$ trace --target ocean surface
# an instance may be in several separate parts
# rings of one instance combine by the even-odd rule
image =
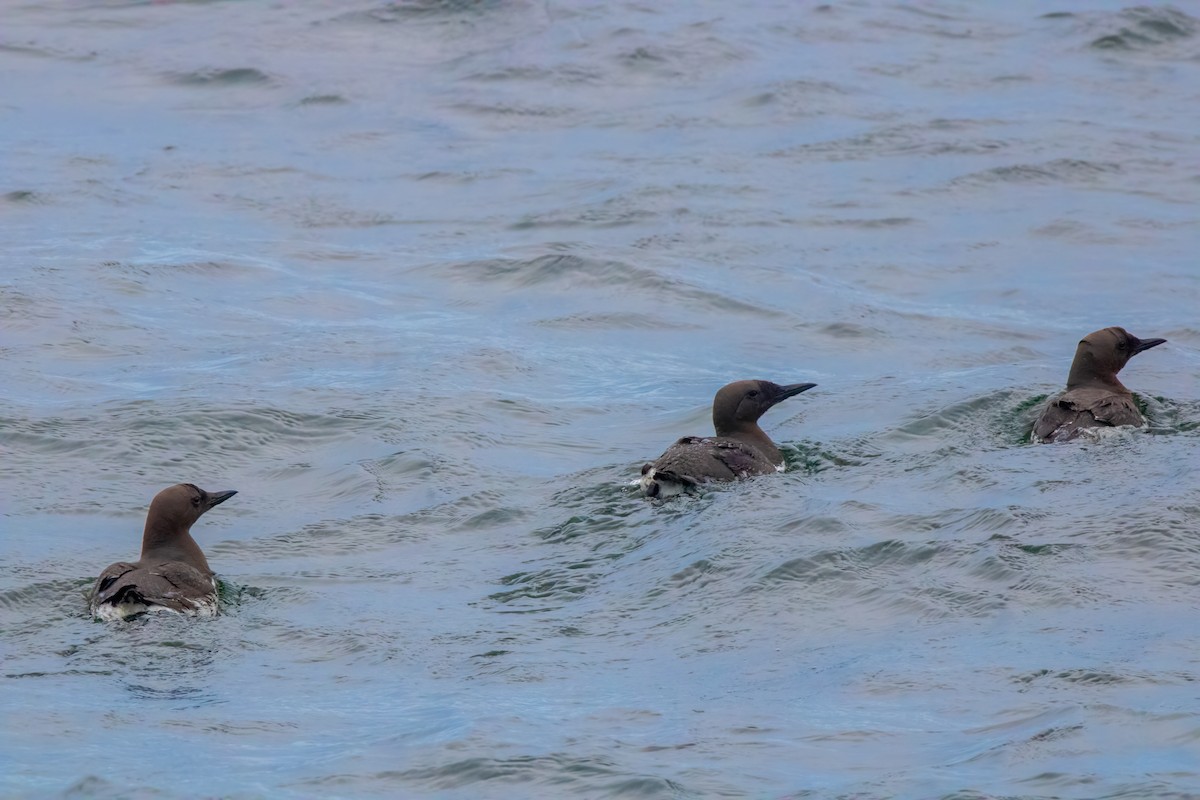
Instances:
[[[1152,798],[1200,797],[1200,6],[1091,1],[624,2],[537,0],[257,1],[14,0],[0,27],[0,797],[35,798]],[[149,499],[177,481],[240,492],[192,529],[222,581],[222,614],[210,620],[157,615],[118,624],[91,620],[85,596],[104,565],[136,558]],[[785,449],[788,471],[661,502],[641,499],[630,482],[679,435],[709,433],[712,393],[741,377],[820,384],[769,412],[762,425]],[[1150,421],[1096,441],[1032,446],[1027,437],[1044,398],[1062,388],[1078,339],[1109,324],[1169,342],[1134,359],[1122,373]]]

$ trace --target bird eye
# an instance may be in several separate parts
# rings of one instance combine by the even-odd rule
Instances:
[[[747,396],[753,398],[758,396],[760,391],[756,390],[750,390],[752,391],[748,392]]]
[[[198,507],[200,504],[200,496],[194,496],[190,499],[193,506]]]
[[[1126,341],[1122,340],[1118,342],[1117,347],[1122,350],[1126,349]]]

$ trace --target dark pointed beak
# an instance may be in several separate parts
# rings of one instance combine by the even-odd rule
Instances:
[[[238,493],[236,490],[226,490],[216,492],[206,493],[207,497],[207,506],[206,510],[216,506]]]
[[[1132,354],[1137,354],[1166,342],[1168,340],[1161,338],[1154,338],[1152,339],[1147,339],[1137,340],[1132,349]]]
[[[778,402],[782,400],[802,393],[817,386],[815,383],[800,383],[795,384],[780,386],[780,392],[775,402]]]

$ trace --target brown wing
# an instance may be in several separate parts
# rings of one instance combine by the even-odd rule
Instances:
[[[213,577],[185,563],[168,561],[147,565],[119,562],[105,569],[97,580],[92,601],[93,608],[107,604],[117,606],[128,604],[158,605],[180,612],[193,611],[201,604],[215,601],[215,586]]]
[[[726,440],[718,440],[717,446],[714,451],[714,456],[720,460],[739,478],[762,474],[768,474],[776,471],[776,465],[771,463],[756,450],[748,445],[736,441]]]
[[[1078,434],[1078,422],[1081,412],[1073,407],[1071,403],[1060,398],[1055,398],[1049,402],[1034,426],[1034,437],[1039,442],[1047,442],[1066,441]]]
[[[691,485],[710,480],[731,480],[774,471],[774,465],[769,464],[756,450],[740,442],[730,439],[692,436],[680,439],[673,445],[653,464],[656,474]]]
[[[93,589],[92,598],[93,605],[112,602],[112,598],[128,583],[122,579],[131,572],[137,570],[137,566],[133,563],[117,562],[106,568],[98,578]]]
[[[1130,425],[1140,427],[1144,424],[1144,420],[1132,397],[1128,395],[1118,395],[1114,394],[1107,397],[1091,406],[1090,411],[1097,421],[1112,426]]]
[[[1130,395],[1092,390],[1076,390],[1062,395],[1051,400],[1034,426],[1034,437],[1041,442],[1058,442],[1073,439],[1084,429],[1125,425],[1141,426],[1144,420]]]

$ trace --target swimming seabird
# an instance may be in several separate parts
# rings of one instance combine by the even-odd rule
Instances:
[[[1134,355],[1164,343],[1163,338],[1139,339],[1120,327],[1103,328],[1087,335],[1079,342],[1067,381],[1066,391],[1050,399],[1034,427],[1032,437],[1035,442],[1061,442],[1073,439],[1088,429],[1129,425],[1139,427],[1144,426],[1144,419],[1130,392],[1118,379],[1117,374]]]
[[[205,512],[236,494],[234,490],[207,492],[192,484],[179,484],[160,491],[152,500],[147,515],[140,558],[136,563],[118,562],[107,567],[98,578],[93,591],[90,606],[94,617],[109,620],[126,618],[148,611],[168,611],[204,615],[216,614],[217,608],[217,590],[215,576],[200,548],[190,534],[190,528]]]
[[[815,387],[813,383],[782,385],[763,380],[741,380],[724,386],[717,392],[713,402],[713,421],[716,437],[687,436],[680,439],[655,461],[642,466],[640,485],[646,496],[667,497],[708,481],[726,481],[783,470],[784,460],[778,448],[758,425],[759,418],[769,409],[781,401]]]

